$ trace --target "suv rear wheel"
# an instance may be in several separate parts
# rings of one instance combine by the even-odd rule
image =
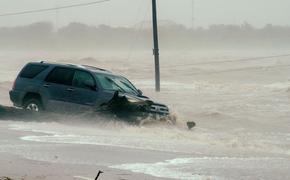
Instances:
[[[31,99],[27,100],[24,104],[24,109],[30,110],[28,111],[38,112],[42,110],[43,110],[41,103],[38,99]]]

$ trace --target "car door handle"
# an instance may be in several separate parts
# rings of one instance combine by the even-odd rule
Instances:
[[[94,105],[94,103],[90,103],[88,102],[86,103],[85,104],[85,105],[92,106]]]
[[[67,88],[66,90],[71,92],[76,90],[73,88]]]
[[[48,88],[52,85],[49,84],[44,84],[43,87]]]

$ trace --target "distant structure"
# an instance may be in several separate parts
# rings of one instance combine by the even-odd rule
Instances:
[[[191,16],[192,14],[191,19],[191,28],[194,29],[195,27],[195,16],[194,18],[195,14],[195,0],[192,0],[191,5],[192,9],[191,10]]]

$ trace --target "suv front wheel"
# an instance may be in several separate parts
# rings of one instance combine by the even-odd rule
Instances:
[[[38,99],[31,99],[27,100],[24,104],[24,109],[35,112],[38,112],[42,110],[43,109],[41,103]]]

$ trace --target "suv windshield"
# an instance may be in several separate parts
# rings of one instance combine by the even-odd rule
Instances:
[[[116,76],[103,74],[96,74],[96,76],[100,83],[103,89],[108,90],[118,91],[126,93],[134,94],[135,95],[139,95],[139,93],[135,86],[128,80],[125,78],[120,76]]]

